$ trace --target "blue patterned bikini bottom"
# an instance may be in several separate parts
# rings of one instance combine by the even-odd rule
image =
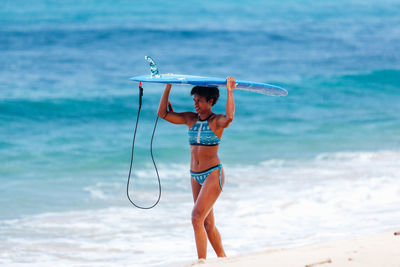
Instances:
[[[203,171],[199,172],[190,171],[191,176],[201,185],[203,185],[204,182],[211,172],[217,169],[219,169],[219,182],[221,190],[222,191],[221,179],[222,165],[223,164],[219,164],[215,166]]]

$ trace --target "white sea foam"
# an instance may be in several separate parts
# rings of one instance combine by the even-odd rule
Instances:
[[[399,151],[380,151],[376,152],[347,152],[322,154],[310,160],[288,161],[276,159],[249,166],[224,166],[226,177],[224,191],[214,207],[217,225],[221,233],[228,256],[261,249],[304,244],[389,229],[399,225],[400,215]],[[166,266],[181,262],[190,262],[195,256],[195,247],[190,218],[191,210],[193,205],[186,164],[165,166],[160,165],[160,175],[164,184],[162,200],[155,209],[145,211],[127,207],[116,206],[104,209],[41,214],[0,222],[0,261],[2,265],[22,266],[26,265],[89,266]],[[112,200],[121,188],[114,183],[101,182],[85,189],[94,199]],[[154,178],[154,170],[139,170],[140,179]],[[154,197],[154,191],[140,188],[139,193],[148,198]],[[212,258],[214,254],[209,247],[209,254]],[[157,258],[153,257],[156,250]]]

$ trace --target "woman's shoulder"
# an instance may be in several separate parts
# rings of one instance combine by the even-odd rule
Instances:
[[[186,122],[187,120],[189,125],[190,124],[194,121],[198,119],[198,114],[193,112],[187,111],[189,112],[183,112],[183,113],[186,118]]]
[[[210,123],[214,125],[215,125],[216,128],[227,128],[230,123],[229,121],[227,124],[227,118],[225,114],[214,114],[216,115],[212,117]]]

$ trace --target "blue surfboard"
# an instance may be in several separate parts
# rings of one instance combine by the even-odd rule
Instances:
[[[130,78],[130,80],[138,82],[156,83],[171,84],[182,84],[198,86],[203,86],[226,87],[226,78],[205,77],[199,76],[190,75],[172,74],[159,74],[158,69],[154,62],[151,58],[146,56],[145,59],[150,63],[151,71],[151,75],[146,75],[134,77]],[[263,94],[273,96],[285,96],[289,93],[284,89],[274,85],[263,83],[241,80],[236,80],[237,85],[236,89],[244,90]]]

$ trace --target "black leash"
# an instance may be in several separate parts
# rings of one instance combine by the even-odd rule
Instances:
[[[143,93],[143,89],[140,81],[139,86],[139,105],[137,119],[133,137],[132,148],[130,167],[129,172],[126,191],[128,199],[132,205],[138,208],[143,209],[150,209],[154,207],[159,203],[161,196],[161,184],[159,175],[156,164],[154,160],[152,149],[153,141],[156,128],[158,120],[159,117],[157,116],[152,135],[150,146],[150,150],[151,156],[156,172],[158,180],[159,188],[159,193],[157,201],[152,205],[148,207],[144,207],[137,204],[132,200],[131,199],[129,195],[129,185],[133,162],[134,148],[135,141],[137,129],[141,110]]]

